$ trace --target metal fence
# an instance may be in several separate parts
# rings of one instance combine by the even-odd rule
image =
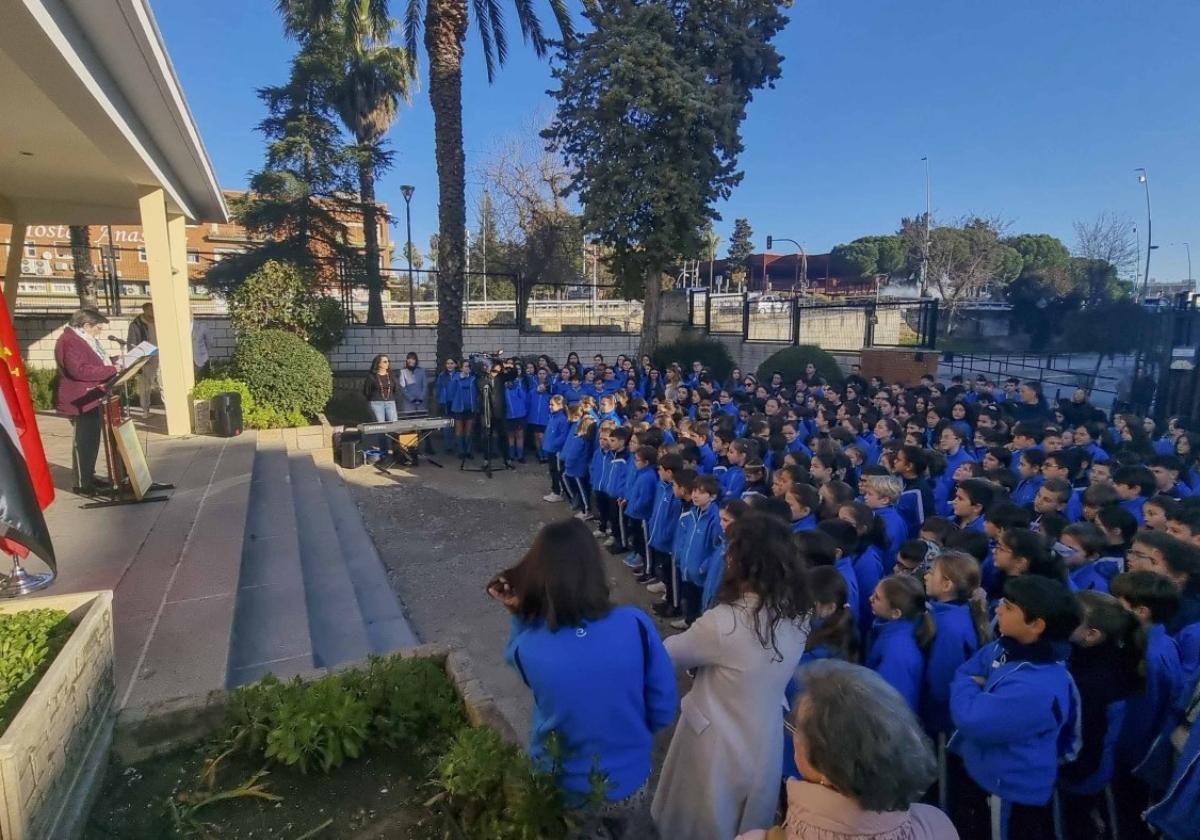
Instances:
[[[858,350],[864,347],[911,347],[915,349],[935,348],[939,306],[936,300],[882,302],[873,300],[822,303],[807,301],[801,298],[747,293],[715,294],[703,289],[689,290],[688,320],[692,327],[714,335],[737,335],[747,342],[765,342],[815,345],[827,350]]]

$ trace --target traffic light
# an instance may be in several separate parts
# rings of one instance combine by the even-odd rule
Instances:
[[[773,239],[771,235],[768,235],[766,239],[766,251],[770,251],[772,247]]]

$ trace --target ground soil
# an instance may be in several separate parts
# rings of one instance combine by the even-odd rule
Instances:
[[[272,838],[283,840],[375,840],[381,838],[428,840],[441,836],[441,821],[422,805],[433,792],[424,783],[429,771],[418,758],[398,751],[378,750],[344,765],[327,776],[317,773],[305,775],[291,768],[275,767],[259,780],[270,793],[284,797],[277,803],[242,797],[220,802],[196,810],[189,821],[174,819],[168,802],[182,793],[202,794],[208,790],[199,780],[205,751],[196,749],[125,767],[114,764],[109,768],[101,795],[85,829],[84,840],[166,840],[183,837],[241,840]],[[215,792],[238,787],[262,767],[262,762],[234,756],[221,764]]]

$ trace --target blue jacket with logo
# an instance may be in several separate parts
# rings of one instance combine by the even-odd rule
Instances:
[[[1178,647],[1174,639],[1167,634],[1165,625],[1153,624],[1148,628],[1146,654],[1146,681],[1142,691],[1126,699],[1126,712],[1117,746],[1117,758],[1120,765],[1127,768],[1133,768],[1142,761],[1155,737],[1161,730],[1184,684]]]
[[[538,392],[539,383],[535,380],[527,384],[526,419],[528,423],[539,426],[545,426],[549,424],[550,410],[549,403],[552,395],[550,386],[546,383],[544,392]]]
[[[643,521],[648,520],[653,512],[655,487],[658,482],[656,466],[648,465],[639,469],[635,467],[633,479],[630,485],[625,512],[628,517],[634,520]]]
[[[527,392],[523,380],[519,378],[510,381],[504,385],[505,413],[506,418],[510,420],[520,420],[525,418],[527,410]]]
[[[620,497],[622,488],[627,460],[631,455],[627,448],[619,451],[610,452],[610,457],[604,466],[604,470],[596,489],[614,498]]]
[[[655,489],[654,505],[649,524],[650,538],[650,547],[658,551],[669,553],[672,549],[683,501],[675,496],[672,482],[659,481]]]
[[[937,631],[928,649],[921,706],[921,719],[930,733],[950,733],[953,728],[950,712],[950,684],[958,668],[975,654],[979,647],[978,637],[971,614],[969,602],[931,602],[929,608]]]
[[[1026,656],[1026,648],[1004,637],[981,648],[957,670],[950,686],[950,713],[956,729],[947,747],[961,756],[972,779],[989,793],[1020,804],[1044,806],[1053,796],[1060,762],[1074,758],[1079,748],[1079,697],[1074,683],[1064,663],[1066,649],[1059,645],[1050,656]],[[975,682],[974,675],[986,678],[982,686]]]
[[[450,412],[453,399],[453,389],[454,379],[457,374],[452,374],[448,371],[442,370],[436,377],[434,385],[434,391],[435,399],[439,409],[442,413],[446,413]]]
[[[859,596],[859,606],[856,618],[859,636],[865,647],[870,637],[870,632],[874,619],[873,611],[870,605],[870,597],[881,579],[885,576],[881,550],[876,545],[870,545],[852,558]]]
[[[589,437],[571,433],[564,444],[561,454],[563,461],[563,472],[567,477],[576,478],[588,478],[592,445]]]
[[[1093,590],[1105,593],[1109,592],[1111,579],[1122,572],[1123,559],[1118,557],[1101,557],[1094,561],[1086,563],[1070,572],[1070,581],[1074,589],[1081,591]]]
[[[453,413],[460,414],[473,413],[478,410],[478,394],[475,382],[475,377],[469,373],[465,374],[460,371],[456,374],[452,384],[451,409]]]
[[[720,500],[735,499],[740,499],[745,489],[746,481],[744,470],[741,466],[730,465],[727,470],[719,475],[720,493]]]
[[[718,505],[714,500],[703,512],[695,508],[680,517],[677,535],[677,546],[676,561],[682,579],[698,586],[704,587],[711,560],[722,550],[723,543],[719,520]]]

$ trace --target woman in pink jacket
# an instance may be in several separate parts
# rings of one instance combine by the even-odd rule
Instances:
[[[84,308],[75,312],[54,346],[58,375],[56,410],[71,421],[73,429],[73,455],[74,493],[91,496],[96,490],[95,467],[101,441],[101,420],[99,406],[104,393],[100,386],[117,372],[99,338],[109,320],[97,310]]]
[[[872,670],[837,660],[820,660],[799,671],[803,689],[788,726],[794,741],[796,763],[804,779],[787,779],[787,813],[782,827],[742,834],[737,840],[836,840],[843,837],[858,840],[955,840],[959,837],[948,817],[935,807],[918,803],[934,779],[936,767],[931,745],[908,705],[898,692]]]

